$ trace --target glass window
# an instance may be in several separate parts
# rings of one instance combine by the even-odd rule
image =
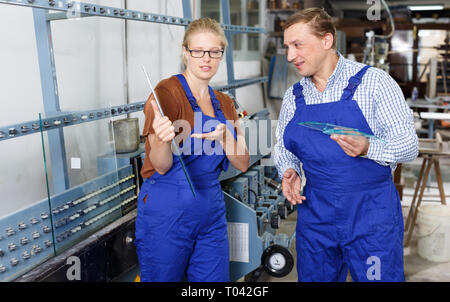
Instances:
[[[223,22],[221,21],[220,6],[220,1],[218,0],[213,1],[209,0],[201,0],[200,3],[200,16],[203,17],[208,17],[214,19],[219,22]]]
[[[230,20],[233,25],[248,26],[253,26],[258,27],[261,25],[259,12],[261,8],[259,3],[262,1],[254,0],[229,0],[230,10]],[[260,38],[260,34],[232,34],[233,54],[235,60],[259,60]],[[201,17],[209,17],[223,23],[223,20],[221,16],[221,7],[220,0],[215,1],[207,0],[199,0],[199,11]]]

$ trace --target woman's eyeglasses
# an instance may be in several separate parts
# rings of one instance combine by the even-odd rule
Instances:
[[[201,58],[206,54],[204,53],[208,53],[210,58],[215,58],[213,59],[221,58],[223,55],[224,51],[222,50],[208,50],[210,51],[202,50],[193,50],[187,49],[190,53],[193,58]]]

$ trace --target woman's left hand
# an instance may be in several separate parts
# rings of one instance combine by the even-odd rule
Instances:
[[[236,141],[232,132],[227,128],[225,124],[219,123],[214,131],[207,133],[195,133],[190,136],[194,138],[205,139],[213,141],[218,141],[224,150],[227,157],[233,166],[237,169],[242,172],[246,172],[249,166],[250,158],[246,145],[245,138],[241,133],[241,131],[238,127],[237,133],[238,133]]]
[[[222,123],[221,123],[219,124],[218,124],[215,130],[211,132],[207,133],[194,133],[190,136],[194,138],[195,138],[211,140],[212,141],[216,141],[223,142],[226,134],[227,128],[226,130],[226,125]]]

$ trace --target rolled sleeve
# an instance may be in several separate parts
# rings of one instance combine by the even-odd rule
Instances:
[[[418,138],[414,126],[412,110],[408,106],[400,88],[393,78],[386,73],[381,73],[376,90],[375,89],[373,98],[375,102],[375,116],[378,132],[376,135],[384,141],[370,139],[370,143],[367,157],[381,164],[395,166],[396,164],[414,160],[418,154]]]

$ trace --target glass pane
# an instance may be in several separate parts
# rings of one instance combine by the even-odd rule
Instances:
[[[136,182],[136,176],[130,161],[131,155],[140,153],[139,146],[139,129],[136,140],[135,149],[124,150],[123,138],[128,139],[135,131],[133,124],[138,123],[136,119],[121,119],[114,122],[111,116],[115,110],[108,106],[91,112],[73,111],[63,117],[41,114],[41,128],[43,135],[44,160],[47,164],[47,177],[49,185],[49,200],[52,217],[56,252],[59,253],[72,246],[106,225],[116,220],[136,206],[137,193]],[[72,124],[63,128],[48,130],[56,123]],[[120,123],[129,123],[122,133]],[[117,157],[116,152],[128,152]]]
[[[40,133],[40,132],[0,142],[0,147],[3,157],[0,176],[1,203],[0,212],[0,281],[10,281],[23,274],[54,255],[51,232],[45,233],[52,229],[49,217],[50,212],[47,195],[44,166],[41,160],[42,156],[41,140]],[[28,152],[20,152],[25,149]]]
[[[59,105],[62,112],[47,112],[41,114],[43,137],[43,147],[46,154],[49,202],[51,206],[56,250],[58,254],[79,242],[100,229],[121,217],[132,207],[136,207],[136,175],[131,164],[131,155],[139,152],[140,143],[139,128],[135,120],[130,119],[119,124],[133,110],[131,105],[124,105],[123,70],[122,53],[116,51],[122,44],[119,25],[124,21],[93,17],[80,20],[76,22],[57,22],[51,24],[58,87]],[[83,44],[81,40],[68,38],[72,35],[78,36],[80,25],[93,30],[87,30],[87,35],[91,35],[97,43]],[[113,120],[117,127],[112,127]],[[100,48],[102,55],[98,56]]]
[[[0,281],[12,281],[54,255],[51,238],[51,234],[44,233],[44,229],[51,229],[44,166],[42,162],[42,147],[37,114],[43,107],[37,58],[28,55],[36,46],[31,8],[0,4],[0,18],[3,29],[6,25],[13,30],[2,30],[0,34],[1,43],[0,48],[0,98],[2,105],[0,112],[0,228]],[[39,233],[40,238],[32,238],[35,232]],[[50,240],[50,246],[45,245],[46,240]]]

